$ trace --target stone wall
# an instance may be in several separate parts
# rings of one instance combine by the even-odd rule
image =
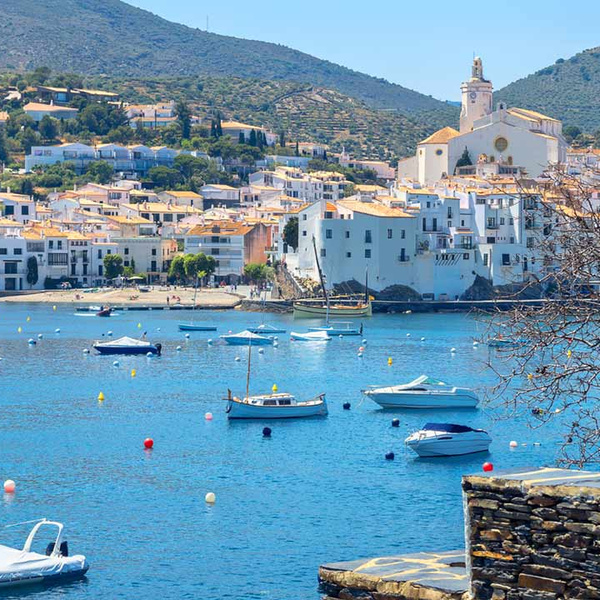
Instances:
[[[462,479],[465,496],[467,559],[467,568],[471,576],[471,595],[474,600],[543,600],[600,599],[600,474],[547,468],[495,474],[488,476],[469,476]]]

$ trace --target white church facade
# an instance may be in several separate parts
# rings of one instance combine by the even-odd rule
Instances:
[[[398,179],[410,178],[424,185],[431,185],[446,177],[454,175],[459,160],[466,150],[472,164],[484,162],[519,166],[529,177],[538,177],[549,165],[566,162],[567,144],[562,135],[562,122],[535,111],[518,108],[509,108],[500,102],[494,111],[492,105],[493,84],[484,78],[481,58],[474,58],[471,78],[461,85],[462,101],[459,131],[451,127],[446,127],[436,132],[418,144],[416,156],[398,162]]]

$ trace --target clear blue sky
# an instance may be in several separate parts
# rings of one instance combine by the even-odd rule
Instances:
[[[473,52],[483,57],[486,76],[492,80],[496,89],[552,63],[558,58],[567,58],[584,49],[600,46],[600,2],[587,0],[582,3],[570,3],[564,0],[506,0],[465,2],[460,0],[371,0],[367,2],[354,0],[264,0],[256,2],[245,0],[226,0],[206,2],[199,0],[125,0],[130,4],[143,8],[170,20],[205,30],[208,14],[210,31],[225,35],[279,43],[443,99],[459,99],[459,84],[468,76]]]

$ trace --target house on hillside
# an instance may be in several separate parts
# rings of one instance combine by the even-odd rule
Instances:
[[[32,118],[34,121],[39,122],[46,116],[48,116],[60,120],[71,120],[77,118],[78,111],[76,108],[51,105],[34,102],[30,102],[23,107],[25,114]]]

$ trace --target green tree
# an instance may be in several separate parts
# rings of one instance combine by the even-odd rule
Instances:
[[[298,249],[299,235],[299,224],[298,217],[291,217],[286,224],[283,231],[283,239],[286,244],[294,249]]]
[[[244,266],[244,273],[245,277],[251,281],[256,282],[263,282],[272,279],[272,268],[262,263],[250,263]]]
[[[186,280],[186,275],[184,259],[184,255],[178,255],[173,258],[170,266],[168,275],[171,280],[182,282]]]
[[[110,280],[115,278],[123,274],[124,269],[123,264],[123,259],[120,255],[116,254],[106,254],[103,260],[104,269],[105,273],[105,277]]]
[[[567,126],[563,128],[563,135],[568,143],[572,142],[582,134],[582,132],[580,128],[576,126],[570,125],[572,126]]]
[[[255,147],[257,146],[257,133],[255,129],[252,129],[249,136],[249,145]]]
[[[285,134],[282,130],[279,135],[279,145],[283,148],[285,148],[286,145]]]
[[[114,173],[113,167],[106,161],[99,160],[89,163],[86,169],[86,173],[95,183],[106,184],[110,183],[113,177]]]
[[[241,130],[239,133],[238,139],[238,143],[241,144],[245,144],[246,142],[245,136],[243,132]]]
[[[38,264],[36,256],[30,256],[27,261],[27,273],[26,278],[27,282],[30,286],[30,288],[34,286],[38,281]]]
[[[183,139],[189,139],[191,132],[191,112],[189,107],[187,103],[183,101],[179,101],[176,106],[175,113],[176,111],[177,120],[180,126],[181,130],[181,135]]]
[[[3,128],[0,127],[0,163],[8,163],[10,159],[10,153],[8,147],[6,136]]]
[[[47,115],[45,115],[40,122],[38,126],[38,131],[42,138],[47,141],[53,140],[57,138],[58,134],[58,124],[57,120]]]
[[[165,189],[172,189],[182,182],[183,178],[181,174],[178,170],[164,166],[158,166],[156,167],[152,167],[148,172],[148,176],[154,185],[155,187]]]

